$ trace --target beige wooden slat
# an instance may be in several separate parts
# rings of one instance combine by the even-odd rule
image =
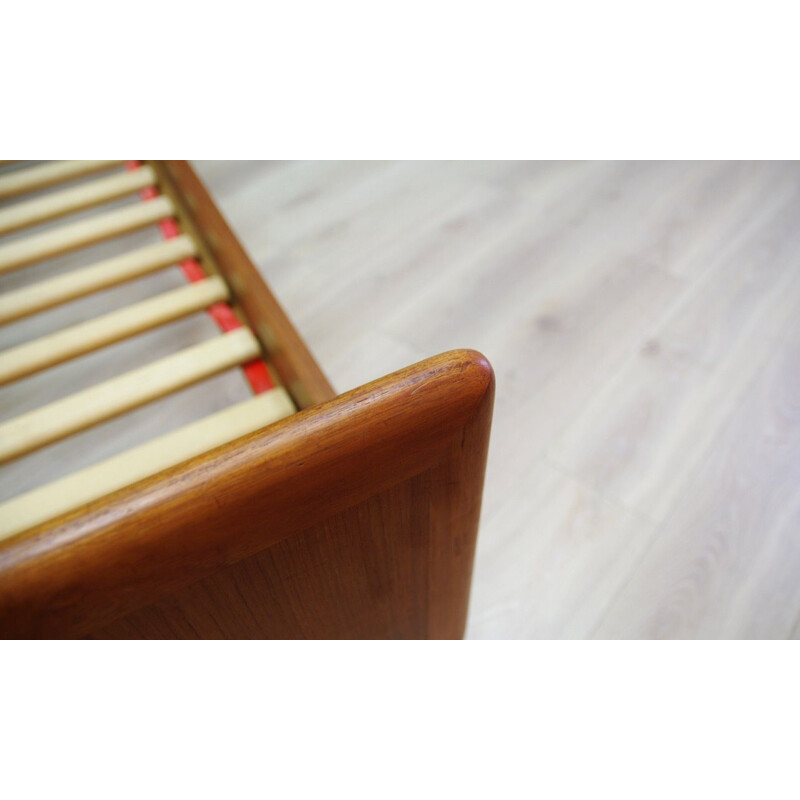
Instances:
[[[148,274],[196,255],[197,250],[192,239],[185,234],[177,237],[150,245],[47,280],[38,282],[0,296],[0,324],[7,323]]]
[[[111,168],[124,162],[120,161],[84,161],[75,160],[71,161],[55,161],[16,170],[0,177],[0,199],[16,196]]]
[[[82,430],[131,410],[223,371],[256,358],[259,354],[259,343],[248,329],[242,328],[184,350],[14,418],[0,425],[0,464],[19,457]]]
[[[264,393],[87,468],[0,504],[0,540],[10,537],[144,479],[290,415],[296,411],[285,388],[280,387]]]
[[[155,198],[96,215],[46,231],[15,240],[0,246],[0,274],[18,269],[46,258],[61,254],[153,224],[175,213],[173,205],[168,197],[160,196]]]
[[[221,277],[213,276],[131,305],[0,352],[0,386],[81,355],[93,351],[208,307],[214,303],[228,299],[229,291]]]
[[[135,170],[123,172],[89,182],[0,209],[0,235],[10,233],[14,231],[108,202],[156,184],[156,176],[152,167],[145,166]]]

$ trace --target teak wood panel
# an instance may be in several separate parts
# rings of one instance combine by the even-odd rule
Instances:
[[[205,256],[224,277],[234,296],[235,306],[239,308],[264,348],[270,361],[300,409],[333,399],[335,392],[303,341],[214,203],[202,182],[187,161],[150,161],[157,172],[159,187],[175,204],[180,219],[192,232]]]
[[[488,362],[475,351],[453,351],[425,361],[312,408],[88,505],[81,513],[69,514],[7,542],[0,552],[0,633],[6,637],[145,636],[262,637],[460,637],[464,633],[494,393],[494,377]]]

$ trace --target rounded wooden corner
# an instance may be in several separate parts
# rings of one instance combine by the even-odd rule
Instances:
[[[494,370],[487,357],[480,352],[472,349],[460,349],[447,352],[443,355],[454,357],[462,367],[470,375],[470,391],[474,399],[476,412],[484,407],[487,403],[491,404],[494,398],[496,383]]]
[[[457,548],[469,554],[474,543],[494,392],[494,373],[487,359],[475,350],[454,350],[437,355],[291,416],[88,505],[81,513],[72,513],[9,540],[0,555],[0,628],[49,631],[77,635],[248,557],[426,471],[445,471],[453,477],[441,482],[442,491],[467,492],[455,505],[461,529],[468,516],[470,531]],[[471,556],[464,561],[462,576],[471,572]],[[455,594],[466,598],[464,587]]]

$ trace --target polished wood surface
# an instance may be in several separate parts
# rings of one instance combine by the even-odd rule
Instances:
[[[479,353],[456,351],[433,358],[286,419],[98,501],[88,507],[6,541],[0,552],[0,631],[6,636],[337,636],[460,637],[464,631],[495,383],[491,369]],[[209,592],[218,611],[208,616]]]
[[[433,352],[464,344],[484,351],[497,372],[498,395],[468,629],[471,637],[800,636],[797,571],[798,355],[795,345],[800,315],[800,168],[796,163],[196,162],[195,168],[336,386],[344,389]]]

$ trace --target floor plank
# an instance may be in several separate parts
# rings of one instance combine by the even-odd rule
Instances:
[[[605,500],[602,496],[541,460],[526,472],[515,493],[507,496],[498,509],[490,509],[484,516],[478,550],[468,636],[478,638],[584,638],[590,636],[632,569],[651,543],[657,527],[639,514]]]
[[[548,456],[576,477],[659,522],[671,511],[682,477],[699,459],[792,318],[800,295],[800,272],[797,268],[797,209],[800,196],[796,194],[760,217],[760,223],[723,258],[700,285],[694,287],[674,314],[654,330],[640,349],[561,437]]]
[[[612,604],[594,634],[601,637],[780,638],[792,635],[800,609],[800,490],[800,379],[800,332],[793,330],[789,341],[781,342],[751,383],[741,403],[717,437],[700,467],[686,473],[672,513],[664,522],[654,542]],[[800,302],[794,307],[800,315]]]

